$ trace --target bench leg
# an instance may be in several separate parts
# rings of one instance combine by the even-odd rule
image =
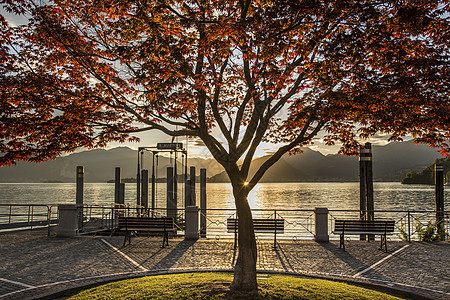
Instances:
[[[169,232],[164,232],[163,235],[163,240],[161,248],[165,248],[164,247],[169,245],[168,241],[169,237]]]
[[[344,234],[341,234],[340,237],[340,244],[339,248],[343,248],[343,251],[345,251],[345,239]]]
[[[383,250],[383,246],[384,248],[386,253],[388,252],[387,245],[387,239],[386,235],[381,235],[380,248],[380,250]]]
[[[127,239],[128,240],[128,244],[131,244],[131,234],[130,232],[126,232],[124,239],[123,246],[127,245],[126,244]]]

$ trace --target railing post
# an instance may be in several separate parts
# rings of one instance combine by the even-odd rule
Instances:
[[[47,216],[48,232],[48,236],[50,236],[51,219],[51,214],[52,206],[47,206]]]
[[[274,210],[275,225],[274,236],[274,245],[273,247],[275,251],[276,249],[276,243],[277,227],[277,212],[278,211]]]
[[[436,215],[436,231],[438,236],[443,240],[445,240],[444,217],[444,166],[435,164],[435,193]]]
[[[411,229],[410,216],[410,212],[408,209],[408,241],[410,244],[411,240]]]
[[[200,172],[200,208],[201,212],[200,221],[200,229],[202,237],[206,237],[206,224],[207,204],[206,183],[206,169],[201,167]]]
[[[328,209],[326,208],[315,208],[314,212],[315,214],[315,241],[318,242],[329,242],[328,227]]]

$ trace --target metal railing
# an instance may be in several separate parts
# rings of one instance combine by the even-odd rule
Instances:
[[[0,204],[0,231],[5,231],[29,229],[47,227],[47,233],[50,237],[50,228],[57,223],[58,219],[57,205],[24,204]]]
[[[109,206],[91,205],[84,205],[80,211],[80,223],[79,230],[83,233],[91,233],[101,231],[113,231],[117,226],[118,216],[148,216],[152,217],[169,216],[175,216],[179,234],[183,234],[185,223],[184,208],[177,208],[176,212],[161,208],[153,210],[137,206],[113,205]],[[15,204],[0,204],[0,231],[30,228],[28,229],[47,227],[50,236],[50,227],[57,223],[58,218],[57,205]],[[374,210],[375,219],[389,219],[395,221],[395,230],[391,240],[404,240],[408,241],[421,240],[437,233],[436,222],[436,211],[394,210]],[[314,210],[310,209],[305,210],[299,209],[253,209],[252,213],[254,218],[283,218],[285,223],[284,233],[279,235],[277,239],[307,240],[314,238],[315,224],[315,217]],[[227,233],[227,218],[236,218],[236,210],[232,208],[225,209],[207,209],[200,213],[200,220],[203,216],[205,221],[204,228],[200,228],[203,237],[216,239],[225,238],[233,238],[233,233]],[[334,219],[360,219],[360,210],[329,210],[328,217],[328,231],[331,239],[338,239],[338,236],[333,235],[334,225]],[[443,215],[441,226],[444,240],[450,240],[450,212],[446,211]],[[258,233],[257,238],[263,239],[272,238],[272,234]]]

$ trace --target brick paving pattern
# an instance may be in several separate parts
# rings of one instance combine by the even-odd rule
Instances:
[[[123,236],[81,236],[73,238],[47,237],[44,231],[29,231],[22,232],[0,234],[1,267],[0,272],[0,299],[36,299],[66,289],[107,281],[148,274],[152,275],[170,272],[212,270],[232,270],[237,254],[233,247],[233,240],[225,239],[200,239],[196,241],[188,241],[181,238],[170,239],[169,246],[161,249],[161,237],[137,237],[132,239],[132,244],[122,247]],[[415,294],[434,299],[450,299],[450,244],[446,242],[436,243],[423,243],[389,242],[389,254],[379,250],[377,242],[349,241],[346,248],[347,252],[343,252],[336,240],[326,243],[318,243],[311,241],[278,241],[277,250],[273,250],[273,240],[258,240],[258,271],[277,272],[315,276],[362,283],[372,283],[414,292]]]

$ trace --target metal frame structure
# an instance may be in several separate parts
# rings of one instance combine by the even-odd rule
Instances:
[[[177,198],[177,189],[178,185],[177,172],[177,154],[181,152],[184,163],[184,180],[187,181],[187,150],[184,148],[182,143],[158,143],[156,147],[138,147],[137,168],[137,207],[141,206],[142,201],[141,194],[142,196],[141,185],[141,175],[143,163],[144,162],[143,158],[144,151],[152,152],[152,171],[151,178],[152,182],[151,187],[151,208],[153,211],[156,207],[156,189],[155,166],[155,156],[157,161],[159,153],[174,153],[174,200],[176,204]]]

